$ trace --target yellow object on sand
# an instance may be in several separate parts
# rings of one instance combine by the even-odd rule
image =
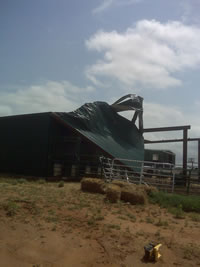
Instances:
[[[159,250],[162,245],[163,244],[158,244],[150,243],[144,247],[145,253],[145,257],[144,255],[145,260],[149,261],[153,261],[157,262],[161,256],[160,252],[159,251]]]
[[[162,245],[163,244],[159,244],[155,246],[154,246],[153,250],[154,254],[154,260],[157,261],[158,261],[158,260],[161,256],[160,252],[159,254],[159,249]]]

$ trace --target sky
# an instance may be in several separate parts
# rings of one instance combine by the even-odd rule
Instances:
[[[29,113],[52,111],[59,111],[66,112],[74,110],[87,102],[105,101],[111,104],[120,97],[127,94],[136,94],[144,97],[144,128],[183,125],[191,125],[189,132],[189,137],[200,137],[200,92],[199,88],[200,80],[200,0],[68,0],[0,0],[0,116]],[[181,162],[182,147],[181,143],[148,145],[147,148],[169,149],[177,154],[177,162]],[[182,131],[174,132],[147,133],[144,137],[151,140],[159,139],[182,138]],[[188,149],[188,157],[197,159],[197,142],[190,142]]]

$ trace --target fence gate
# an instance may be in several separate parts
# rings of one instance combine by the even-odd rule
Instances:
[[[102,166],[102,172],[105,179],[109,181],[115,180],[119,180],[126,181],[130,183],[151,185],[156,187],[161,190],[168,192],[174,192],[175,178],[174,166],[172,164],[164,163],[159,163],[133,160],[116,158],[113,159],[102,157],[100,159]]]

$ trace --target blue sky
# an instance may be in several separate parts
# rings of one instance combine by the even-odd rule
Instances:
[[[191,125],[190,137],[200,137],[200,120],[199,116],[200,104],[200,92],[199,88],[200,78],[200,18],[199,14],[200,6],[199,0],[78,0],[17,0],[0,0],[0,116],[16,114],[49,111],[70,111],[87,102],[104,101],[111,103],[118,98],[128,93],[136,93],[144,98],[144,121],[145,127],[150,127],[182,125]],[[182,137],[180,133],[170,133],[166,134],[162,133],[148,135],[149,138],[167,138]],[[181,144],[165,145],[161,144],[156,147],[171,149],[176,152],[179,160],[181,153]],[[189,157],[197,157],[196,143],[191,143],[189,149]]]

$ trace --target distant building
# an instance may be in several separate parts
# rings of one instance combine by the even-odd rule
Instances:
[[[171,164],[175,165],[175,153],[171,152],[173,151],[165,150],[147,149],[145,149],[144,155],[144,159],[145,161],[149,161],[157,163],[162,163]]]

